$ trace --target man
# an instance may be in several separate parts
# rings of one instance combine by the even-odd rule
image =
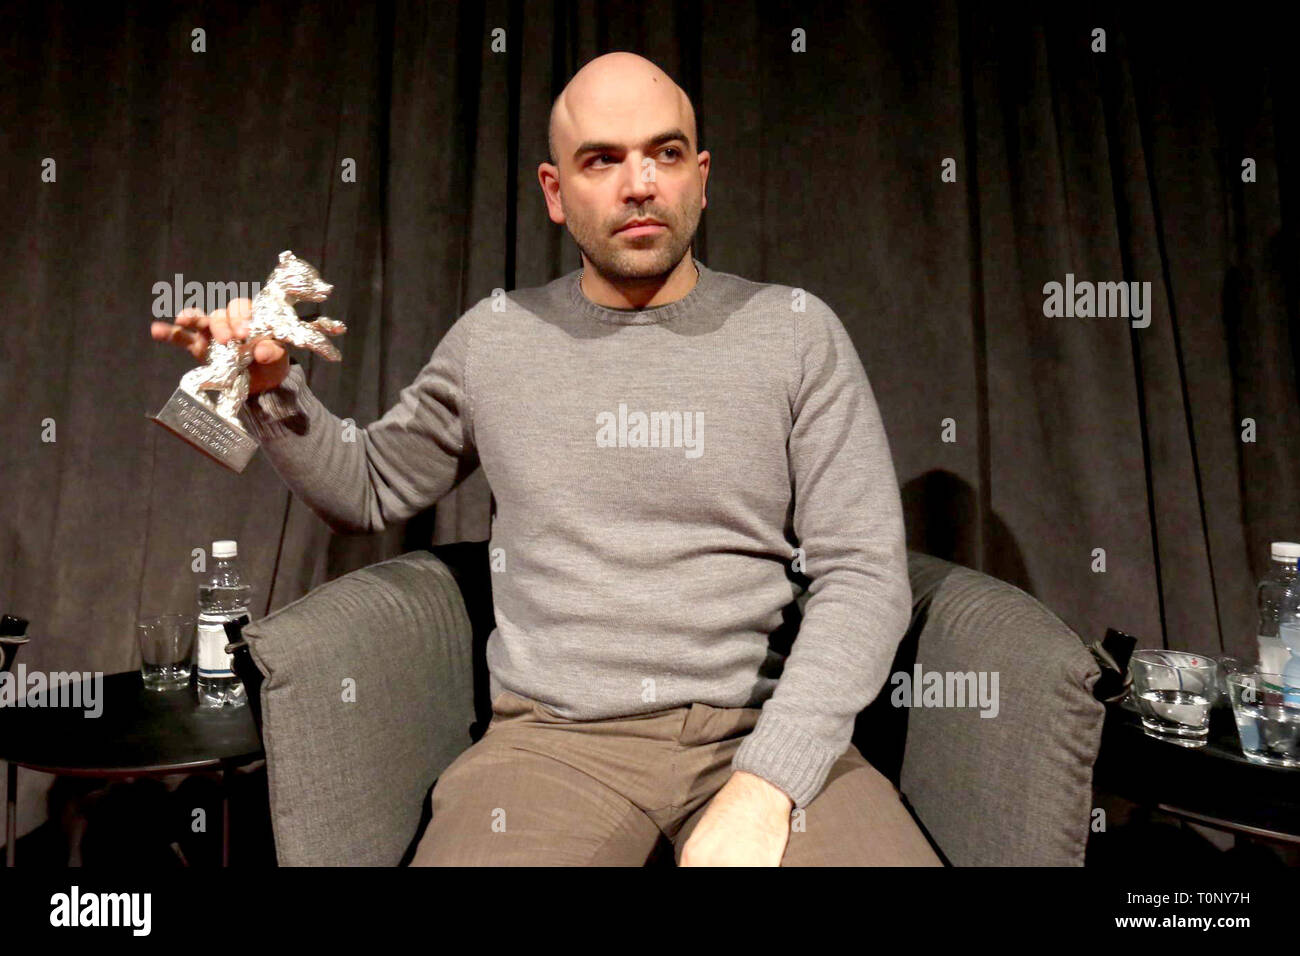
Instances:
[[[879,693],[911,614],[899,491],[882,423],[860,359],[835,313],[815,296],[710,270],[690,253],[705,197],[710,155],[698,150],[690,100],[664,72],[640,56],[615,52],[587,63],[556,100],[550,122],[551,161],[537,170],[551,220],[566,226],[582,252],[583,268],[546,285],[481,300],[456,322],[394,408],[348,443],[278,344],[259,344],[245,417],[282,479],[336,531],[373,533],[429,507],[481,464],[499,505],[492,533],[495,629],[487,646],[494,717],[485,735],[447,768],[433,790],[433,818],[417,850],[415,864],[642,864],[662,834],[673,840],[681,865],[939,864],[890,783],[849,744],[856,715]],[[202,356],[207,340],[241,333],[248,302],[209,317],[187,312],[153,332]],[[802,580],[811,582],[792,649],[782,623]]]

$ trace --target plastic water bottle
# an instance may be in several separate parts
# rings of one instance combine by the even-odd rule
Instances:
[[[242,580],[237,555],[237,543],[231,539],[212,542],[213,569],[199,586],[199,613],[197,621],[198,669],[197,687],[199,707],[206,708],[243,706],[247,703],[245,689],[233,672],[233,657],[224,650],[230,641],[223,624],[247,614],[251,587]]]
[[[1258,627],[1259,669],[1262,673],[1283,674],[1289,663],[1295,660],[1292,652],[1300,652],[1300,646],[1288,647],[1282,631],[1284,611],[1300,596],[1300,575],[1297,571],[1297,563],[1300,559],[1300,543],[1288,542],[1272,542],[1271,547],[1272,567],[1258,586],[1259,623]],[[1287,622],[1288,629],[1294,626],[1291,622]]]
[[[1289,654],[1289,659],[1282,669],[1285,702],[1288,707],[1300,707],[1300,586],[1296,583],[1300,576],[1300,558],[1291,569],[1292,586],[1284,596],[1279,615],[1279,635]]]

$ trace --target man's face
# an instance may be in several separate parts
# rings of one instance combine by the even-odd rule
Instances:
[[[607,110],[592,109],[580,117],[576,136],[561,137],[557,146],[559,171],[558,197],[548,196],[553,221],[563,222],[588,260],[607,279],[654,279],[668,275],[690,248],[706,201],[704,190],[708,167],[708,152],[697,154],[676,108],[648,112],[643,105],[631,110],[622,104]],[[661,224],[628,229],[630,221],[653,219]],[[562,217],[556,218],[557,201]]]

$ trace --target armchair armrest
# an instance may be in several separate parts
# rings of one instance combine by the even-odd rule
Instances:
[[[906,747],[900,786],[928,831],[954,865],[1083,865],[1092,808],[1092,770],[1099,748],[1105,709],[1091,691],[1101,671],[1080,637],[1037,600],[1014,586],[977,571],[909,551],[909,568],[914,598],[914,616],[909,638],[916,637],[916,660],[923,672],[997,674],[997,716],[982,717],[980,707],[914,707],[907,715]],[[881,695],[894,691],[888,683]]]
[[[262,724],[277,859],[281,865],[396,865],[417,832],[427,790],[443,769],[471,743],[470,726],[474,719],[470,623],[453,575],[436,556],[419,550],[350,573],[314,589],[310,594],[243,628],[252,658],[266,678],[261,686]]]

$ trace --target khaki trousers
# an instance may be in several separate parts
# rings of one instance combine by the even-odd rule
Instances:
[[[493,717],[482,739],[462,753],[441,775],[431,795],[432,817],[410,865],[568,865],[643,866],[662,834],[674,843],[676,859],[714,794],[728,781],[733,755],[760,715],[758,708],[721,708],[699,703],[626,718],[574,722],[514,693],[503,692],[493,701]],[[801,813],[795,813],[782,866],[942,866],[891,784],[852,747],[833,766],[823,790]]]

